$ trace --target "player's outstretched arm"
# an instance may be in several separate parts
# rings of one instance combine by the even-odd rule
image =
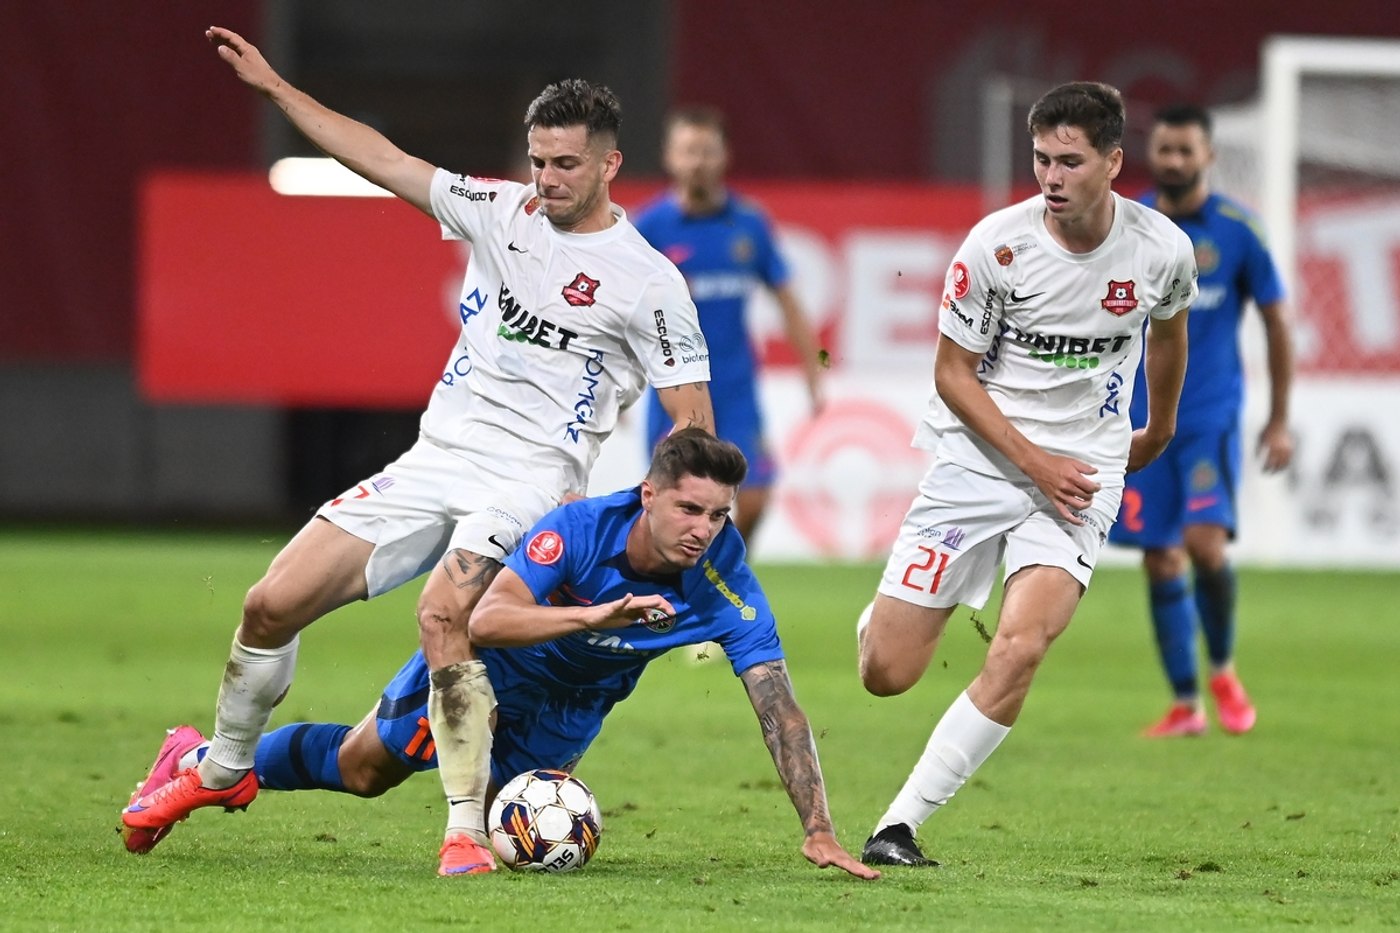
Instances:
[[[658,389],[657,394],[663,409],[672,420],[676,430],[688,427],[698,427],[712,434],[715,432],[715,423],[708,383],[696,382]]]
[[[813,414],[819,413],[824,406],[823,370],[815,332],[805,314],[792,286],[785,285],[773,290],[783,318],[787,338],[796,351],[803,368],[803,373],[807,384]]]
[[[835,836],[830,817],[823,780],[809,723],[796,701],[784,662],[780,660],[757,664],[745,670],[741,677],[759,720],[765,742],[771,753],[780,777],[804,827],[805,837],[802,849],[805,857],[820,868],[837,867],[864,879],[877,879],[881,873],[860,863],[841,847]]]
[[[255,46],[236,33],[221,27],[210,27],[205,34],[220,56],[242,81],[261,93],[281,109],[291,123],[316,147],[366,179],[386,189],[431,216],[429,200],[431,182],[435,169],[431,164],[406,154],[374,129],[329,109],[286,82],[273,70]]]
[[[614,601],[588,606],[562,606],[540,605],[522,578],[507,566],[497,575],[470,616],[468,628],[472,644],[481,647],[516,647],[536,644],[576,632],[623,627],[634,623],[657,611],[669,616],[675,613],[674,607],[660,595],[627,596]]]
[[[1184,309],[1170,318],[1151,318],[1148,327],[1145,370],[1148,411],[1147,424],[1133,433],[1127,467],[1128,472],[1138,471],[1160,455],[1176,432],[1177,410],[1187,362],[1188,336],[1187,324],[1189,309]]]
[[[1084,524],[1074,513],[1088,507],[1101,485],[1091,478],[1098,468],[1077,459],[1051,454],[1034,444],[1015,428],[997,406],[975,374],[984,354],[964,348],[945,335],[938,342],[935,371],[935,386],[940,397],[964,424],[1005,456],[1028,476],[1047,497],[1062,517],[1074,524]]]

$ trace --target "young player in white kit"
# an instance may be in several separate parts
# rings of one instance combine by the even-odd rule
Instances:
[[[1005,590],[998,625],[981,672],[941,718],[913,771],[867,842],[862,857],[870,865],[930,865],[913,838],[920,824],[955,793],[1009,732],[1051,642],[1066,628],[1087,584],[1119,504],[1125,469],[1137,469],[1157,455],[1172,437],[1186,357],[1186,312],[1196,293],[1193,251],[1189,239],[1166,218],[1110,190],[1122,164],[1123,103],[1116,89],[1083,81],[1054,88],[1034,105],[1028,118],[1040,196],[992,214],[976,225],[958,251],[945,281],[931,408],[914,442],[937,453],[904,520],[876,595],[858,623],[861,680],[872,694],[902,694],[920,679],[957,604],[983,607],[1003,561]],[[1146,320],[1149,324],[1147,369],[1149,420],[1134,434],[1127,415]]]
[[[420,439],[401,459],[324,506],[275,559],[263,579],[249,592],[219,694],[213,743],[200,765],[158,782],[171,749],[163,746],[151,775],[122,814],[128,850],[147,852],[172,825],[200,806],[246,807],[258,791],[252,768],[257,739],[292,680],[299,630],[340,605],[377,595],[428,572],[418,609],[421,645],[431,671],[429,713],[450,814],[439,873],[471,875],[495,868],[484,834],[483,807],[490,749],[491,685],[467,638],[467,618],[521,535],[567,493],[582,493],[599,445],[613,429],[619,412],[651,382],[674,421],[713,430],[705,361],[682,362],[671,350],[665,334],[699,332],[698,317],[679,271],[642,239],[607,193],[623,157],[615,147],[621,111],[610,90],[574,79],[549,86],[525,115],[534,185],[449,174],[403,152],[374,130],[333,112],[283,82],[249,42],[216,27],[206,34],[240,79],[266,95],[310,141],[348,167],[440,221],[446,235],[468,239],[474,247],[460,302],[461,333],[422,419]]]

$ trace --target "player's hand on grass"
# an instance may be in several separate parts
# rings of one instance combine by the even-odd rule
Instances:
[[[1174,432],[1165,434],[1155,431],[1150,421],[1145,427],[1135,430],[1132,435],[1128,461],[1126,469],[1129,473],[1142,469],[1154,460],[1160,455],[1172,438]]]
[[[1285,469],[1291,464],[1293,453],[1293,440],[1286,424],[1268,423],[1261,432],[1258,443],[1258,450],[1263,459],[1263,470],[1270,473]]]
[[[1026,472],[1055,507],[1061,517],[1075,525],[1082,525],[1084,521],[1075,514],[1091,506],[1094,495],[1102,486],[1090,477],[1098,472],[1096,467],[1074,458],[1050,454],[1046,454]]]
[[[593,607],[596,611],[595,619],[590,619],[588,627],[592,629],[606,629],[622,627],[639,622],[656,621],[673,617],[675,613],[674,607],[664,598],[658,595],[646,595],[638,596],[628,594],[620,599]]]
[[[868,880],[878,879],[882,875],[879,871],[862,864],[843,849],[831,832],[815,832],[805,838],[802,849],[803,855],[818,868],[837,867],[857,877]]]
[[[266,61],[256,47],[239,35],[227,29],[215,26],[206,30],[206,38],[214,45],[219,56],[233,68],[236,75],[247,84],[263,92],[268,92],[282,80]]]

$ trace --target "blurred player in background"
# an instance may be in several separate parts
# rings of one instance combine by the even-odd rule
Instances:
[[[471,650],[467,619],[523,532],[569,493],[582,491],[600,444],[649,379],[677,425],[712,426],[705,360],[677,363],[664,340],[666,331],[698,331],[696,312],[678,270],[644,241],[608,196],[623,156],[616,148],[621,109],[610,90],[577,79],[550,85],[529,107],[525,120],[534,185],[455,175],[408,155],[371,128],[329,110],[282,80],[254,47],[233,32],[211,27],[206,36],[238,78],[268,97],[317,148],[437,220],[447,234],[470,240],[474,249],[461,294],[462,331],[422,419],[420,440],[399,460],[323,507],[282,551],[247,597],[219,694],[213,740],[204,761],[156,785],[150,778],[122,814],[127,849],[145,852],[169,827],[200,807],[244,808],[256,795],[254,752],[272,710],[291,685],[300,630],[340,605],[378,595],[427,572],[417,611],[422,651],[431,674],[427,700],[449,812],[439,871],[443,874],[477,874],[495,868],[483,831],[490,745],[489,719],[495,701],[485,667]]]
[[[747,324],[747,305],[756,285],[771,289],[782,315],[786,333],[801,362],[813,412],[823,407],[822,374],[816,338],[790,283],[790,270],[778,249],[770,221],[759,206],[729,191],[724,181],[730,155],[723,116],[713,109],[697,108],[676,111],[667,117],[662,161],[674,187],[639,211],[634,222],[644,237],[680,267],[699,312],[701,337],[673,329],[668,335],[673,351],[683,360],[707,354],[711,371],[710,388],[717,434],[737,444],[748,458],[751,474],[736,503],[735,524],[749,543],[767,508],[776,468],[764,437],[757,382],[759,364]],[[671,426],[654,392],[649,399],[647,435],[650,449]]]
[[[717,640],[746,688],[781,779],[804,827],[803,854],[818,867],[836,866],[865,879],[879,876],[846,853],[835,839],[811,728],[794,697],[771,609],[744,559],[745,547],[727,517],[747,468],[739,448],[692,427],[671,433],[657,448],[648,474],[639,488],[567,504],[535,523],[471,615],[471,636],[500,700],[487,799],[516,774],[542,767],[573,771],[613,706],[631,693],[648,663],[674,647]],[[298,722],[272,731],[257,746],[255,773],[262,787],[281,790],[322,789],[375,797],[438,763],[426,702],[430,672],[421,650],[399,671],[376,706],[358,726]],[[207,747],[195,728],[183,726],[171,731],[165,750],[166,770],[194,763]]]
[[[1187,310],[1197,290],[1190,240],[1165,217],[1112,192],[1122,165],[1123,104],[1117,89],[1098,83],[1073,83],[1052,89],[1033,106],[1028,117],[1039,196],[984,217],[959,248],[946,278],[930,408],[914,442],[937,453],[901,526],[874,600],[857,622],[861,677],[866,689],[881,697],[905,692],[924,674],[953,609],[960,603],[982,608],[1004,560],[1004,594],[998,622],[981,671],[938,721],[917,764],[863,848],[867,864],[931,866],[914,839],[917,828],[955,793],[1008,735],[1051,643],[1070,623],[1119,506],[1125,470],[1138,469],[1159,454],[1171,438],[1186,360]],[[1134,432],[1127,413],[1146,330],[1148,421]]]
[[[1199,693],[1196,636],[1198,626],[1204,633],[1211,671],[1210,686],[1221,726],[1231,733],[1247,733],[1255,724],[1256,712],[1234,669],[1236,580],[1226,550],[1237,529],[1236,500],[1242,457],[1243,374],[1238,335],[1248,299],[1258,306],[1266,334],[1270,400],[1268,418],[1256,443],[1267,473],[1287,468],[1293,453],[1287,418],[1293,354],[1285,314],[1283,285],[1253,216],[1243,206],[1209,189],[1207,171],[1213,160],[1210,115],[1198,106],[1167,107],[1158,113],[1148,142],[1148,162],[1156,187],[1140,199],[1171,218],[1193,241],[1199,273],[1199,295],[1190,318],[1188,367],[1180,402],[1178,432],[1159,459],[1128,479],[1111,542],[1142,548],[1150,595],[1150,608],[1160,656],[1175,699],[1165,716],[1143,733],[1156,738],[1204,733],[1207,724]],[[1134,425],[1143,424],[1146,414],[1136,397],[1131,411]],[[1186,574],[1188,559],[1194,576],[1189,583]]]

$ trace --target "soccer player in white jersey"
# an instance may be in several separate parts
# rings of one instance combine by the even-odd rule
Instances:
[[[485,842],[483,808],[490,750],[491,684],[468,639],[468,617],[525,530],[569,493],[581,493],[601,442],[614,427],[619,412],[652,383],[675,423],[713,429],[705,361],[683,362],[667,335],[699,331],[697,314],[678,270],[644,241],[608,196],[623,157],[616,147],[621,110],[610,90],[576,79],[551,85],[531,104],[525,118],[534,185],[450,174],[403,152],[371,128],[331,111],[282,80],[250,43],[217,26],[205,35],[239,78],[271,100],[313,144],[354,171],[439,221],[447,235],[469,239],[474,250],[460,298],[461,333],[422,419],[420,440],[400,459],[324,506],[280,553],[247,597],[219,694],[214,737],[206,759],[163,783],[148,780],[121,815],[128,850],[148,851],[169,827],[200,807],[244,808],[255,796],[254,749],[274,707],[291,684],[299,631],[326,613],[353,600],[371,598],[427,572],[417,611],[421,645],[431,671],[429,712],[450,813],[438,871],[445,875],[490,872],[495,863]]]
[[[1173,436],[1186,356],[1186,312],[1196,293],[1193,251],[1189,239],[1165,217],[1111,191],[1122,164],[1123,105],[1119,93],[1105,84],[1078,82],[1055,87],[1031,108],[1028,122],[1040,195],[984,217],[959,248],[945,280],[931,408],[914,442],[937,453],[902,524],[875,597],[858,622],[860,675],[867,690],[881,697],[905,692],[923,676],[951,613],[959,603],[982,608],[1004,561],[1004,595],[998,624],[981,671],[938,721],[919,761],[865,845],[862,857],[869,865],[932,865],[914,841],[917,828],[953,795],[1001,742],[1020,713],[1034,675],[1053,640],[1066,628],[1088,582],[1120,501],[1124,473],[1152,460]],[[1127,416],[1147,320],[1148,421],[1134,433]]]

